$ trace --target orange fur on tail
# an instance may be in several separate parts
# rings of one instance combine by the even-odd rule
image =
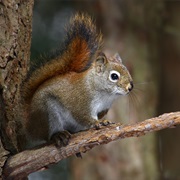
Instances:
[[[83,14],[78,14],[71,18],[69,26],[67,28],[65,41],[62,46],[63,50],[60,52],[46,63],[37,69],[35,69],[25,81],[23,84],[23,89],[25,96],[24,98],[26,102],[30,100],[32,96],[40,85],[42,85],[44,82],[53,77],[61,74],[65,74],[71,72],[75,72],[79,73],[88,69],[94,60],[96,55],[101,51],[102,43],[102,34],[97,32],[96,27],[93,23],[92,19],[88,16]]]

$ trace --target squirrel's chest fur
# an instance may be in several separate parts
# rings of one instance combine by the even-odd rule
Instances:
[[[96,93],[93,97],[90,103],[90,107],[91,113],[92,118],[98,120],[98,114],[105,110],[108,110],[111,106],[113,101],[116,97],[117,96],[113,96],[106,93],[100,92],[96,92]]]

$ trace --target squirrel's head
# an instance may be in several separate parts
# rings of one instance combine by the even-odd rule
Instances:
[[[102,54],[99,54],[94,62],[94,67],[93,65],[94,72],[97,76],[96,75],[94,80],[93,80],[96,85],[95,88],[99,88],[97,89],[99,90],[105,91],[112,94],[122,95],[125,95],[129,93],[133,88],[133,83],[132,78],[129,72],[126,67],[122,64],[122,61],[119,55],[120,54],[116,54],[112,57],[108,57],[108,59],[104,53],[100,53]]]

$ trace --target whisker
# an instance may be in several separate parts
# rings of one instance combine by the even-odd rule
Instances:
[[[154,82],[152,81],[148,81],[144,82],[135,82],[132,84],[137,85],[144,85],[148,84],[148,85]]]
[[[127,103],[128,103],[127,108],[128,120],[130,123],[130,98],[129,98],[131,95],[129,93]]]
[[[133,121],[134,122],[139,121],[143,116],[143,118],[147,116],[148,117],[149,117],[151,112],[149,111],[151,102],[148,102],[150,98],[151,99],[149,92],[149,85],[150,87],[152,86],[151,82],[143,82],[139,83],[134,83],[134,87],[132,91],[128,94],[127,105],[128,107],[129,121]]]
[[[140,104],[140,102],[138,98],[136,93],[134,92],[132,92],[131,97],[130,95],[132,102],[132,103],[134,107],[138,107],[138,104]]]
[[[131,117],[129,119],[131,120],[128,121],[135,121],[134,117],[136,117],[137,109],[135,107],[139,106],[136,104],[138,104],[136,99],[134,93],[130,93],[128,97],[129,107],[129,117]],[[130,119],[131,118],[132,118],[134,119]]]

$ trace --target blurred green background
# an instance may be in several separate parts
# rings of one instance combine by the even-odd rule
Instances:
[[[113,105],[112,109],[108,112],[108,119],[118,122],[127,123],[132,123],[156,116],[166,112],[171,112],[180,110],[180,12],[180,0],[84,0],[68,0],[64,1],[60,0],[35,0],[33,23],[31,58],[33,62],[37,63],[36,59],[41,55],[49,53],[53,50],[58,48],[63,41],[65,30],[64,26],[68,23],[70,17],[77,12],[85,12],[92,16],[96,21],[97,27],[101,30],[104,35],[105,43],[105,51],[111,54],[118,52],[133,76],[135,87],[132,93],[128,96],[119,98]],[[83,155],[83,159],[72,157],[65,160],[54,166],[47,171],[32,174],[30,179],[37,180],[45,179],[50,180],[62,179],[85,180],[147,180],[180,180],[180,127],[173,129],[167,129],[156,133],[152,133],[140,138],[130,138],[115,142],[96,148],[89,152]]]

